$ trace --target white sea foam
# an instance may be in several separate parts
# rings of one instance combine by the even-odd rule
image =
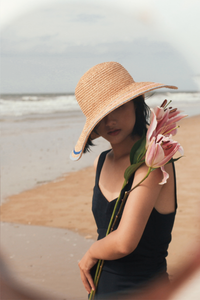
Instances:
[[[80,110],[74,95],[33,95],[23,95],[19,96],[15,95],[7,95],[1,97],[0,102],[0,116],[23,116],[33,114],[47,114],[61,112],[71,111],[75,110]]]
[[[12,117],[19,116],[26,116],[36,114],[38,115],[43,114],[62,113],[70,111],[76,111],[80,110],[80,109],[74,95],[2,95],[0,101],[0,118],[8,116]],[[191,93],[175,92],[163,92],[165,93],[155,92],[148,100],[147,96],[147,104],[151,107],[161,104],[164,99],[171,100],[173,101],[173,106],[188,110],[189,115],[193,109],[192,115],[200,113],[200,93],[198,92]]]

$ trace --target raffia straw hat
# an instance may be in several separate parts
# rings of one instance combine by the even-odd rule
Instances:
[[[82,111],[86,117],[86,122],[78,141],[70,156],[71,160],[77,160],[81,158],[85,146],[89,137],[92,139],[99,137],[93,130],[98,123],[107,115],[118,107],[139,96],[156,89],[163,88],[178,89],[174,86],[151,82],[135,82],[126,69],[120,64],[116,62],[106,62],[97,65],[88,70],[81,78],[76,87],[75,92],[76,99]]]

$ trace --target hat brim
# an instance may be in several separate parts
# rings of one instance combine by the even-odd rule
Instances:
[[[96,115],[95,118],[89,119],[87,119],[81,134],[75,147],[71,153],[70,155],[70,159],[73,160],[79,160],[81,157],[86,144],[89,137],[94,129],[101,120],[107,115],[120,106],[139,96],[156,89],[162,88],[177,89],[177,87],[176,86],[166,85],[160,83],[148,82],[138,82],[140,83],[134,82],[136,83],[131,84],[123,90],[111,100],[109,104]],[[98,135],[93,134],[92,139],[94,139],[98,137]]]

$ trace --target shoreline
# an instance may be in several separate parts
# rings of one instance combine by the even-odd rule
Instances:
[[[5,203],[1,204],[1,221],[10,223],[11,222],[18,224],[43,226],[69,229],[70,230],[78,233],[83,236],[90,235],[94,240],[96,237],[96,226],[92,216],[91,203],[93,184],[88,187],[88,182],[94,183],[94,168],[90,166],[77,171],[70,172],[70,173],[53,181],[41,184],[32,189],[20,193],[7,198]],[[80,193],[77,186],[81,180],[81,188],[84,192]],[[33,206],[38,209],[32,211]],[[22,210],[22,213],[16,213]]]

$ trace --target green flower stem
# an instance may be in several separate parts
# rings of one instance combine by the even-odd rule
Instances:
[[[94,283],[96,289],[99,281],[99,280],[102,269],[103,268],[104,260],[98,260],[98,262],[95,274]],[[95,296],[96,290],[92,290],[90,294],[89,300],[93,300]]]
[[[151,167],[150,166],[146,175],[138,184],[128,191],[127,192],[128,195],[127,196],[129,195],[131,191],[132,191],[137,187],[148,177],[151,172],[151,171],[156,170]]]
[[[148,171],[146,175],[138,184],[128,191],[126,192],[123,198],[118,212],[115,218],[114,223],[113,221],[117,206],[119,202],[121,195],[121,191],[114,207],[113,211],[108,227],[106,234],[106,236],[113,230],[120,213],[127,199],[127,198],[131,191],[132,191],[142,183],[149,175],[153,169],[154,168],[149,167]],[[97,266],[94,280],[95,288],[97,287],[100,276],[104,262],[104,260],[99,260]],[[90,294],[89,300],[93,300],[95,296],[95,290],[92,290]],[[122,189],[123,189],[127,183],[127,182],[125,179]],[[113,227],[112,225],[113,223]]]
[[[123,198],[118,212],[113,223],[111,230],[111,233],[114,229],[114,227],[121,212],[123,208],[123,207],[125,204],[129,194],[130,194],[131,190],[132,191],[144,181],[149,175],[151,171],[152,171],[154,170],[150,167],[148,170],[148,171],[145,177],[135,186],[130,190],[125,192],[124,198]]]
[[[114,218],[115,213],[119,202],[121,197],[121,191],[120,194],[115,204],[112,214],[108,227],[106,234],[106,237],[110,232],[110,231]],[[126,179],[123,184],[122,189],[122,191],[124,187],[125,187],[127,183]]]
[[[101,270],[103,266],[104,262],[103,260],[99,260],[97,266],[95,274],[94,281],[95,288],[97,287],[101,272]],[[120,201],[121,193],[120,191],[120,194],[115,204],[110,221],[108,227],[106,234],[106,237],[110,232],[110,231],[114,218],[115,213],[119,202]],[[89,300],[93,300],[95,295],[95,291],[93,289],[90,294]],[[126,185],[127,183],[126,179],[123,184],[122,190]]]
[[[101,273],[104,263],[104,259],[103,261],[102,259],[99,267],[99,271],[97,275],[95,287],[99,286],[98,285],[99,280]],[[92,299],[94,299],[95,293],[95,291],[93,291],[94,296],[93,297]]]
[[[99,258],[98,262],[95,274],[94,283],[96,288],[96,285],[98,274],[102,260],[100,259]]]
[[[128,192],[126,191],[122,200],[121,203],[120,207],[114,221],[110,231],[111,233],[114,229],[114,227],[118,219],[124,205],[126,201],[128,196]]]

